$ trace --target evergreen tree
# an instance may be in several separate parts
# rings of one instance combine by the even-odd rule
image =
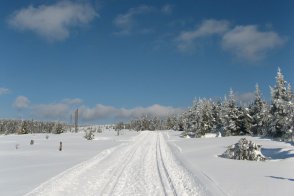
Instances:
[[[119,136],[121,130],[124,129],[124,123],[122,122],[118,122],[115,126],[114,128],[117,133],[117,136]]]
[[[177,119],[177,129],[176,130],[180,131],[184,131],[184,124],[183,117],[181,114]]]
[[[184,135],[188,135],[191,137],[195,137],[198,129],[197,128],[199,120],[198,109],[199,101],[195,100],[194,99],[192,107],[190,108],[185,112],[184,112],[182,116],[183,128],[185,132]]]
[[[229,98],[227,99],[225,98],[224,104],[223,104],[221,112],[221,116],[222,124],[223,124],[222,135],[226,136],[235,135],[239,135],[240,131],[240,129],[236,123],[236,122],[239,117],[240,113],[237,107],[234,93],[232,89],[230,89],[229,96]]]
[[[63,127],[63,125],[61,123],[57,123],[56,126],[55,130],[55,134],[60,134],[64,132]]]
[[[269,107],[266,102],[262,99],[262,95],[258,84],[256,84],[255,98],[253,103],[249,106],[249,113],[252,118],[252,122],[251,131],[252,135],[257,135],[261,136],[262,135],[266,135],[267,129],[268,131],[269,121]]]
[[[173,131],[176,127],[177,120],[175,116],[168,116],[166,122],[166,129],[171,130],[173,129]]]
[[[293,94],[291,88],[291,86],[286,87],[287,83],[285,80],[280,68],[279,68],[277,73],[276,80],[276,85],[272,88],[271,86],[271,90],[272,100],[270,111],[271,117],[270,131],[270,135],[274,137],[285,138],[288,134],[289,136],[288,131],[290,130],[293,123],[293,101],[292,103]]]
[[[221,114],[221,109],[222,105],[221,101],[216,101],[218,102],[213,102],[212,110],[213,124],[212,132],[217,133],[222,132],[222,129],[223,125],[222,127]]]
[[[212,101],[210,100],[200,100],[199,103],[199,115],[198,129],[196,132],[197,136],[200,137],[206,134],[207,133],[212,132],[213,128],[213,121],[214,119],[212,111],[213,107]]]
[[[20,128],[18,132],[18,134],[28,134],[29,132],[28,123],[29,122],[25,120],[24,122],[23,120]]]
[[[249,109],[246,107],[239,107],[238,109],[239,113],[238,117],[236,121],[236,124],[238,128],[239,135],[252,135],[251,129],[252,125],[252,120],[253,122],[252,116],[248,113],[250,113]]]
[[[158,117],[155,117],[151,120],[150,121],[149,129],[153,131],[155,130],[159,130],[160,128],[160,121]]]

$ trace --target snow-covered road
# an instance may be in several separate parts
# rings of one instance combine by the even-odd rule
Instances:
[[[93,158],[67,170],[55,177],[42,184],[26,195],[29,195],[94,195],[148,195],[152,196],[161,195],[176,195],[180,196],[187,195],[209,195],[201,185],[196,183],[194,179],[191,175],[175,158],[166,142],[162,132],[153,132],[145,131],[133,139],[133,141],[105,150]]]

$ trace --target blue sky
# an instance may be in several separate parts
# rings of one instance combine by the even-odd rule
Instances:
[[[203,97],[223,97],[231,87],[242,101],[249,101],[255,89],[255,84],[259,83],[265,98],[269,99],[269,85],[274,85],[277,70],[280,66],[287,81],[293,84],[294,68],[293,64],[294,48],[293,40],[294,30],[294,22],[293,1],[232,0],[220,1],[198,0],[172,1],[161,1],[77,0],[34,0],[22,1],[12,0],[1,3],[0,10],[0,118],[17,118],[67,121],[74,108],[80,108],[82,122],[96,122],[101,123],[138,117],[145,113],[162,116],[179,112],[189,106],[194,98]]]

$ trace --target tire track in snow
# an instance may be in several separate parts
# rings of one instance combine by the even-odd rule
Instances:
[[[138,150],[140,145],[142,145],[142,143],[140,142],[146,141],[146,137],[148,136],[148,134],[144,137],[139,139],[141,140],[137,141],[136,141],[135,145],[132,145],[130,150],[128,154],[125,155],[125,159],[123,160],[122,165],[121,167],[117,167],[108,181],[104,186],[101,192],[101,195],[113,195],[115,187],[116,187],[120,178],[125,170],[125,168],[129,165],[135,154]]]
[[[160,143],[160,139],[159,134],[157,134],[156,149],[156,150],[157,168],[160,179],[161,182],[164,190],[165,195],[168,195],[168,191],[167,189],[168,187],[165,187],[166,182],[165,184],[164,182],[163,177],[163,174],[167,180],[168,184],[169,187],[174,196],[177,196],[177,194],[173,184],[167,170],[163,160],[162,155]],[[162,169],[160,171],[160,167],[161,165]]]
[[[81,174],[85,172],[95,164],[97,164],[107,157],[108,156],[114,151],[118,148],[126,144],[121,144],[121,145],[110,148],[103,151],[93,158],[89,160],[83,162],[73,167],[68,169],[54,177],[43,183],[24,196],[43,195],[55,195],[50,193],[52,192],[62,192],[62,188],[63,188],[69,185],[74,185],[77,177]]]

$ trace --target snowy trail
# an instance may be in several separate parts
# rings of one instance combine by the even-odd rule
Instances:
[[[104,151],[100,153],[95,157],[61,173],[55,177],[42,184],[26,195],[28,196],[37,195],[92,195],[148,195],[152,196],[161,195],[171,195],[176,196],[193,195],[211,195],[198,182],[198,185],[188,171],[177,162],[166,142],[161,132],[150,132],[146,131],[137,136],[134,141],[127,143],[118,146]]]

